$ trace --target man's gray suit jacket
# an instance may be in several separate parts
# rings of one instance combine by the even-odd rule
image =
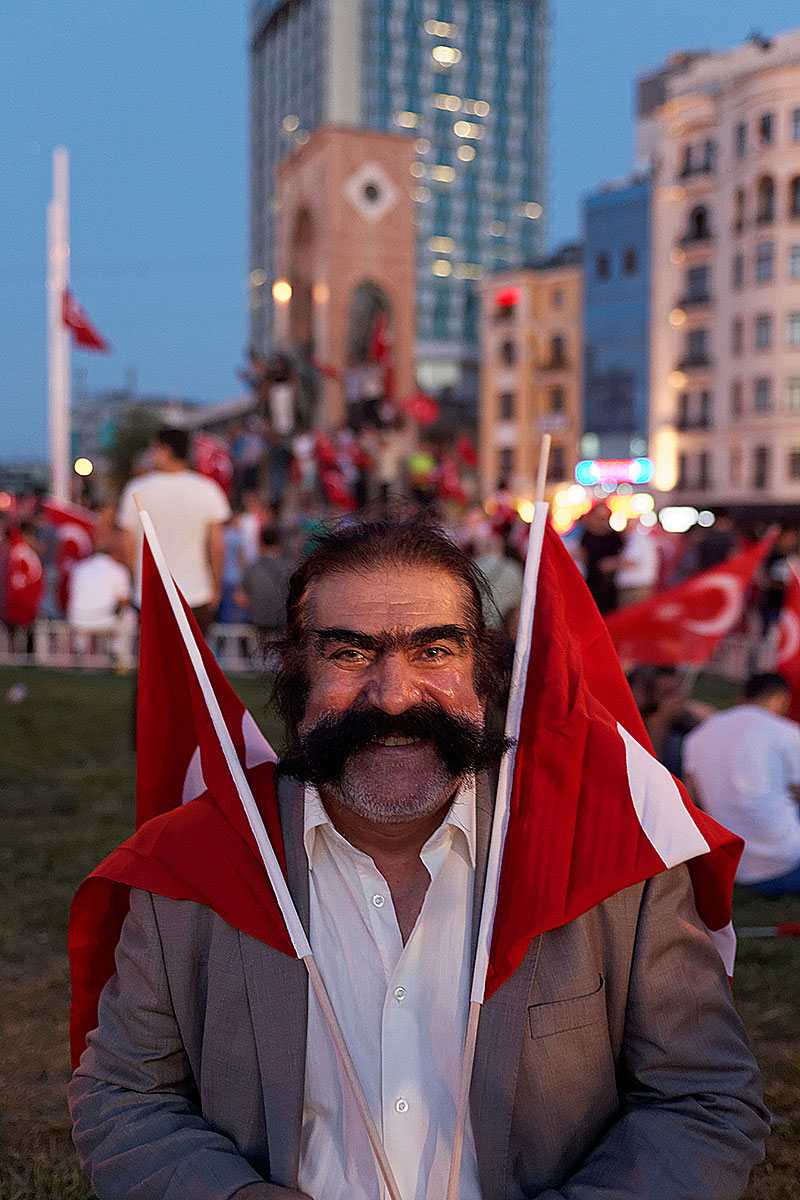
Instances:
[[[518,971],[483,1005],[470,1103],[483,1200],[731,1200],[742,1195],[751,1167],[762,1158],[767,1125],[758,1076],[719,956],[698,922],[684,866],[618,893],[574,921],[534,939]],[[205,906],[134,891],[117,954],[117,971],[101,996],[99,1021],[69,1088],[74,1137],[81,1162],[101,1200],[225,1200],[243,1186],[262,1180],[296,1188],[302,1117],[308,984],[304,966],[231,927]],[[290,888],[306,927],[309,905],[301,788],[283,780],[278,790]],[[474,927],[479,910],[491,817],[488,784],[478,788],[478,844]]]

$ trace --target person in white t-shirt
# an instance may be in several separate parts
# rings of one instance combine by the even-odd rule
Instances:
[[[185,430],[163,428],[157,433],[152,449],[156,470],[129,482],[122,494],[116,519],[125,536],[125,557],[134,574],[134,600],[138,607],[141,599],[141,556],[142,534],[133,494],[138,493],[151,517],[169,569],[204,633],[209,627],[220,601],[224,555],[223,527],[231,512],[226,496],[217,483],[194,472],[188,468],[189,436]]]
[[[80,655],[87,651],[91,638],[98,636],[108,639],[112,654],[119,669],[128,670],[133,665],[132,653],[136,619],[130,605],[132,589],[130,571],[115,557],[113,539],[101,542],[90,557],[76,563],[70,575],[67,617],[73,636],[73,645]]]
[[[744,688],[744,703],[710,717],[688,735],[684,744],[684,767],[687,784],[695,800],[709,815],[745,839],[745,847],[736,876],[737,882],[767,896],[800,894],[800,813],[797,802],[800,791],[800,725],[786,718],[791,694],[789,686],[781,675],[766,673],[751,676]]]

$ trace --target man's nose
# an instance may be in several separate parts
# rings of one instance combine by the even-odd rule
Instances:
[[[420,693],[413,666],[409,664],[402,653],[383,654],[372,666],[366,688],[366,698],[373,706],[391,714],[399,714],[420,701]]]

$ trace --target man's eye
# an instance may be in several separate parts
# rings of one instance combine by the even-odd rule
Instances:
[[[362,651],[356,648],[350,647],[346,647],[337,651],[331,656],[332,660],[347,665],[360,665],[368,662],[368,656]]]
[[[433,663],[443,661],[451,656],[451,651],[443,646],[426,646],[420,652],[420,656],[424,662]]]

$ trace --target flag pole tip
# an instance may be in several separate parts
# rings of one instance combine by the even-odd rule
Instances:
[[[145,512],[145,506],[143,502],[139,493],[135,492],[133,495],[133,499],[135,503],[136,507],[139,512]]]

